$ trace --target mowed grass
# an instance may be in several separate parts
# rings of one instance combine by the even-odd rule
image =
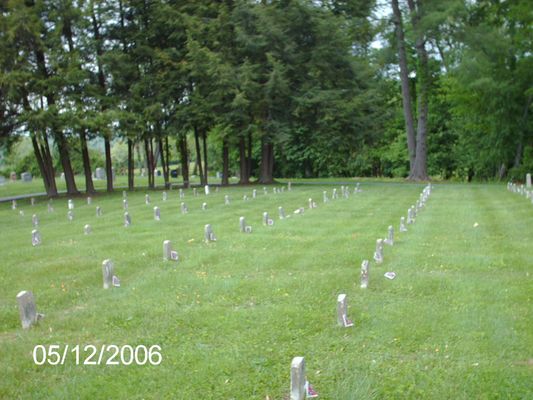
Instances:
[[[122,194],[95,196],[90,207],[83,198],[75,198],[74,222],[67,222],[67,199],[54,201],[55,212],[48,215],[44,198],[31,208],[28,201],[18,201],[25,214],[10,210],[10,204],[0,204],[0,337],[0,398],[250,399],[287,399],[292,357],[305,356],[308,378],[323,399],[524,399],[533,397],[533,258],[531,254],[533,205],[521,196],[507,192],[503,185],[436,185],[426,207],[406,233],[398,233],[398,221],[424,188],[418,184],[362,183],[363,193],[322,204],[322,190],[331,195],[332,186],[294,186],[291,192],[264,195],[258,186],[258,198],[243,202],[244,193],[251,197],[252,188],[224,188],[207,196],[192,197],[192,190],[185,191],[189,214],[181,215],[178,191],[170,191],[167,202],[161,201],[161,192],[150,192],[152,205],[144,205],[144,191],[128,195],[132,226],[123,228]],[[37,344],[50,345],[161,345],[163,361],[159,366],[77,366],[71,353],[63,366],[34,365],[32,351]],[[31,290],[45,319],[27,332],[21,329],[15,295],[21,290]],[[376,239],[385,236],[390,223],[397,229],[394,247],[385,246],[383,265],[371,263],[369,289],[359,289],[361,260],[372,259]],[[356,327],[344,329],[336,326],[336,299],[339,292],[348,294],[349,314]],[[122,287],[102,290],[102,260],[112,258]],[[31,213],[39,214],[43,245],[31,247]],[[162,261],[162,241],[170,239],[181,258],[179,263]],[[210,222],[219,241],[203,244],[203,225]],[[238,232],[238,218],[243,215],[254,230],[249,236]],[[268,211],[276,224],[271,227],[261,226],[262,212]],[[290,218],[279,221],[276,207],[283,206]],[[154,221],[152,207],[160,206],[162,221]],[[317,209],[307,210],[309,196],[319,203]],[[387,270],[398,273],[392,282],[382,276]],[[88,223],[94,228],[90,236],[83,235],[83,226]],[[304,216],[291,214],[298,207],[307,207]],[[103,217],[94,216],[97,204],[103,208]],[[225,194],[231,197],[231,205],[224,206]],[[206,211],[200,210],[203,201],[209,203]]]

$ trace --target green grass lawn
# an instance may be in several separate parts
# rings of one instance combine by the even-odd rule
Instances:
[[[407,233],[398,233],[399,219],[417,199],[424,186],[413,184],[376,184],[362,183],[363,192],[322,205],[322,189],[331,194],[332,186],[294,186],[291,192],[263,195],[260,186],[257,200],[242,201],[244,193],[251,197],[251,188],[222,188],[219,193],[194,197],[191,190],[186,191],[187,215],[182,215],[177,191],[170,191],[168,201],[161,202],[161,192],[151,192],[152,205],[144,205],[144,191],[128,195],[132,226],[123,228],[122,193],[95,196],[91,207],[81,198],[75,199],[74,222],[67,222],[67,199],[54,201],[55,212],[48,215],[44,198],[31,208],[28,201],[18,201],[25,215],[10,209],[10,204],[0,204],[0,368],[0,398],[102,398],[203,400],[208,399],[287,399],[290,379],[290,362],[294,356],[305,356],[308,378],[323,399],[533,399],[533,259],[531,251],[533,206],[525,198],[508,192],[503,185],[435,185],[431,199]],[[35,365],[31,353],[37,344],[50,345],[161,345],[163,361],[159,366],[77,366],[71,354],[63,366]],[[376,239],[385,236],[391,223],[397,230],[394,247],[385,246],[383,265],[371,263],[369,289],[359,288],[360,263],[372,258]],[[21,328],[15,295],[21,290],[32,290],[39,310],[46,318],[27,332]],[[336,298],[339,293],[348,294],[349,314],[356,327],[343,329],[336,325]],[[122,287],[106,290],[102,288],[102,260],[112,259]],[[31,247],[31,213],[39,214],[43,245]],[[170,239],[181,258],[179,263],[162,261],[162,241]],[[203,226],[210,222],[219,241],[203,244]],[[291,212],[305,205],[311,196],[320,206],[298,217]],[[254,231],[248,236],[238,231],[238,218],[243,215]],[[273,227],[263,227],[260,221],[265,210],[276,220]],[[279,221],[276,207],[283,206],[290,218]],[[160,206],[162,221],[154,221],[152,207]],[[83,225],[92,224],[93,234],[83,235]],[[382,275],[393,270],[398,276],[390,281]],[[97,204],[103,208],[103,217],[94,217]],[[231,205],[224,206],[224,194],[231,196]],[[203,201],[209,203],[206,211],[200,210]]]

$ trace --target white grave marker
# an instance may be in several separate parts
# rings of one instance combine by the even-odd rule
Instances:
[[[100,206],[97,206],[96,209],[96,216],[99,217],[102,215],[102,210]]]
[[[217,240],[215,235],[210,224],[206,224],[204,228],[204,238],[206,243],[213,242]]]
[[[388,236],[384,241],[384,243],[388,245],[393,246],[394,242],[394,229],[392,225],[388,227]]]
[[[36,307],[33,294],[31,291],[20,291],[16,297],[19,309],[19,313],[23,330],[24,329],[29,329],[32,325],[36,324],[38,320],[42,319],[45,316],[36,312]]]
[[[224,198],[224,204],[226,205],[230,205],[230,199],[228,195],[225,195]]]
[[[92,231],[92,229],[90,225],[88,224],[87,223],[84,227],[84,233],[85,235],[89,235]]]
[[[245,233],[252,233],[252,227],[248,225],[246,225],[245,217],[240,216],[239,221],[240,232]]]
[[[72,210],[69,210],[67,214],[67,217],[69,222],[73,221],[74,217],[74,214]]]
[[[129,227],[131,224],[131,218],[128,212],[125,212],[124,215],[124,227]]]
[[[188,209],[187,205],[183,202],[181,204],[181,213],[184,214],[188,213]]]
[[[32,246],[37,246],[41,245],[42,241],[40,232],[38,230],[34,229],[33,231],[32,229]]]
[[[369,262],[368,260],[364,260],[361,265],[361,280],[360,287],[364,289],[368,288],[369,280]]]
[[[281,207],[278,207],[279,217],[281,219],[285,219],[285,213],[283,207],[279,206]]]
[[[161,219],[160,211],[159,207],[155,206],[153,209],[154,213],[154,218],[156,221],[160,221]]]
[[[383,239],[377,239],[376,244],[376,249],[374,255],[374,259],[378,264],[383,262]]]
[[[352,321],[347,318],[347,298],[346,294],[339,294],[337,300],[337,322],[339,326],[346,327],[353,327],[354,325]]]
[[[172,249],[172,245],[170,240],[165,240],[163,243],[163,257],[165,261],[170,261],[168,260],[174,261],[178,261],[179,257],[177,251],[173,251]]]
[[[102,264],[103,280],[103,287],[104,289],[108,289],[115,285],[113,285],[114,270],[114,266],[111,260],[109,259],[105,259]]]
[[[39,225],[39,219],[37,215],[35,214],[33,214],[32,217],[32,224],[34,228],[38,227]]]

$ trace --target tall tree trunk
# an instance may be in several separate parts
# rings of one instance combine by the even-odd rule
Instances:
[[[208,185],[208,164],[207,145],[207,132],[204,130],[202,137],[203,139],[203,149],[204,169],[204,184]]]
[[[166,145],[166,149],[164,146],[163,139],[160,137],[158,140],[158,145],[160,153],[161,162],[163,173],[165,189],[168,189],[170,186],[169,176],[168,161],[167,156],[168,158],[168,138],[165,138]]]
[[[427,167],[427,132],[428,110],[429,82],[429,76],[428,57],[425,45],[425,40],[424,35],[419,26],[420,10],[416,5],[414,0],[407,0],[411,15],[413,27],[417,34],[415,45],[418,61],[417,76],[418,82],[417,101],[418,121],[417,128],[416,145],[415,166],[412,178],[416,180],[428,180]]]
[[[111,149],[109,137],[105,134],[104,134],[105,156],[106,172],[107,192],[113,192],[113,173],[112,166]]]
[[[262,138],[261,149],[261,156],[260,177],[259,182],[266,184],[273,183],[273,165],[274,161],[273,156],[273,144],[270,139],[265,136]]]
[[[95,190],[92,177],[92,173],[89,154],[87,144],[86,135],[86,131],[82,128],[80,131],[80,140],[82,156],[85,179],[86,193],[92,194],[95,193]]]
[[[145,139],[146,162],[147,166],[148,181],[148,185],[151,189],[155,188],[154,163],[153,143],[152,138]]]
[[[229,148],[228,144],[227,139],[223,139],[222,152],[222,165],[223,163],[222,179],[221,184],[224,185],[228,185],[229,183]]]
[[[239,184],[249,184],[249,172],[248,159],[246,155],[246,141],[244,136],[239,137],[239,149],[240,171],[240,179]]]
[[[407,65],[407,59],[406,55],[404,34],[401,11],[399,7],[398,0],[391,0],[397,42],[401,84],[403,108],[406,128],[407,141],[410,165],[410,172],[409,176],[412,177],[415,169],[416,151],[416,147],[414,121],[409,83],[409,73]]]
[[[252,174],[252,134],[250,130],[248,133],[248,142],[247,161],[246,159],[247,165],[247,176],[248,184]]]
[[[76,186],[75,178],[70,159],[68,145],[65,137],[62,132],[56,131],[54,137],[58,148],[60,159],[64,173],[65,181],[67,188],[67,194],[80,194]]]
[[[128,137],[128,190],[133,191],[134,189],[134,144],[132,139]]]
[[[43,163],[46,171],[48,175],[48,179],[50,187],[50,191],[55,197],[58,193],[55,177],[55,171],[53,163],[53,159],[51,153],[47,135],[43,133],[40,140],[41,154],[43,158]]]
[[[180,136],[178,145],[180,154],[182,174],[183,178],[183,184],[184,188],[189,188],[189,159],[188,154],[187,139],[185,134],[181,134]]]
[[[200,146],[200,141],[199,134],[198,130],[196,126],[194,126],[195,147],[196,149],[196,160],[199,172],[199,174],[201,181],[201,185],[205,185],[202,163],[202,158]]]
[[[57,189],[53,190],[50,181],[50,175],[45,164],[45,156],[42,152],[39,146],[35,133],[31,132],[30,131],[30,135],[34,151],[35,156],[42,176],[46,192],[49,197],[57,196]]]

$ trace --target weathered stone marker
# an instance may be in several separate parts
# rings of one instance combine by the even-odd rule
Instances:
[[[181,204],[181,213],[184,214],[188,213],[188,209],[187,205],[183,202]]]
[[[193,188],[193,196],[197,197],[196,196],[198,195],[197,188]]]
[[[254,200],[257,196],[257,190],[255,189],[253,189],[252,193],[252,197]]]
[[[34,206],[35,204],[35,198],[33,197],[31,197],[30,202],[31,206]]]
[[[162,194],[162,199],[163,201],[167,201],[167,198],[168,196],[166,191],[165,190]]]
[[[311,209],[317,208],[317,206],[316,202],[313,201],[312,198],[309,198],[308,201],[308,207]]]
[[[38,227],[39,225],[39,219],[37,215],[35,214],[33,214],[32,217],[32,224],[34,228]]]
[[[360,287],[364,289],[368,288],[369,280],[369,261],[364,259],[361,265],[361,280]]]
[[[179,198],[182,199],[183,199],[185,195],[184,196],[184,192],[182,188],[180,188],[179,191]]]
[[[339,326],[346,327],[350,327],[354,326],[353,322],[347,318],[347,298],[346,294],[339,294],[337,300],[337,322]]]
[[[215,235],[210,224],[206,224],[204,228],[204,238],[206,243],[213,242],[217,240]]]
[[[263,215],[263,225],[270,226],[274,225],[274,220],[272,220],[269,216],[268,212],[264,212]]]
[[[21,173],[21,180],[24,182],[31,182],[32,180],[32,174],[29,172],[25,172]]]
[[[131,218],[128,212],[125,212],[124,215],[124,225],[125,227],[129,227],[131,224]]]
[[[128,201],[127,199],[123,199],[123,210],[126,211],[128,210]]]
[[[89,195],[89,197],[87,197],[87,205],[91,205],[92,203],[92,199]]]
[[[147,193],[145,196],[145,204],[148,205],[150,204],[150,197]]]
[[[205,195],[209,195],[210,193],[210,189],[208,185],[205,185],[204,188]]]
[[[47,205],[47,209],[48,213],[54,212],[54,210],[53,205],[49,202]]]
[[[335,187],[332,192],[332,199],[337,199],[338,197],[337,193],[337,189]]]
[[[392,246],[394,243],[394,229],[392,225],[388,227],[388,236],[384,241],[385,244],[390,245]]]
[[[305,361],[303,357],[294,357],[291,363],[291,375],[290,396],[290,400],[306,400],[306,382]]]
[[[289,192],[290,191],[292,190],[292,183],[289,181],[287,187]]]
[[[376,249],[374,255],[374,259],[376,262],[377,263],[382,263],[383,261],[383,239],[377,239],[376,244]]]
[[[85,235],[89,235],[92,231],[92,229],[90,225],[88,224],[87,223],[84,227],[84,233]]]
[[[17,208],[17,204],[16,200],[12,200],[12,210],[16,210]]]
[[[226,205],[230,205],[230,199],[228,195],[225,195],[224,198],[224,204]]]
[[[267,188],[265,187],[263,187],[263,191],[264,195],[267,195],[268,193]]]
[[[402,216],[400,219],[400,226],[399,231],[402,232],[407,232],[407,228],[405,224],[405,217]]]
[[[207,203],[205,202],[203,202],[201,207],[203,211],[207,210]]]
[[[414,221],[413,215],[413,211],[410,207],[407,211],[407,224],[412,224]]]
[[[32,246],[39,246],[42,242],[41,236],[39,231],[35,229],[33,230],[32,231]]]
[[[327,194],[327,192],[325,191],[323,191],[323,202],[326,203],[329,201]]]
[[[114,266],[111,260],[109,259],[105,259],[102,264],[103,278],[103,287],[104,289],[108,289],[112,287],[113,285],[114,270]]]
[[[127,193],[124,189],[122,193],[123,199],[126,199],[127,197]]]
[[[170,260],[174,261],[178,261],[179,257],[178,253],[177,252],[172,250],[172,245],[170,240],[165,240],[163,243],[163,257],[165,261],[169,261]]]
[[[531,188],[532,186],[532,182],[531,173],[527,173],[526,176],[526,186],[527,188]]]
[[[281,219],[285,219],[285,212],[283,208],[283,207],[279,206],[281,207],[278,207],[279,217]]]
[[[356,183],[356,185],[355,192],[358,193],[362,192],[362,190],[360,188],[360,183]]]
[[[161,219],[160,211],[159,207],[155,206],[153,209],[154,213],[154,218],[156,221],[160,221]]]
[[[68,202],[68,210],[73,210],[74,208],[74,203],[72,199],[69,199]]]
[[[252,233],[252,227],[248,225],[246,225],[245,217],[241,216],[239,219],[239,222],[240,232],[245,233]]]
[[[102,215],[102,210],[100,206],[97,206],[96,209],[96,216],[99,217]]]
[[[72,210],[69,210],[67,213],[67,217],[69,222],[73,221],[74,217],[74,214]]]
[[[36,307],[33,294],[31,291],[22,291],[17,294],[16,298],[18,303],[19,311],[22,327],[24,329],[29,329],[32,325],[36,324],[38,320],[42,319],[45,316],[36,312]]]

